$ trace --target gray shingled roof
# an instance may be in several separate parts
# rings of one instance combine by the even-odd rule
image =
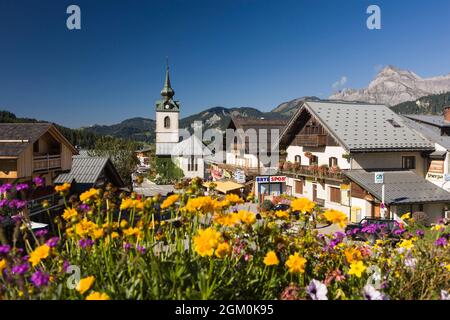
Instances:
[[[385,193],[385,200],[386,204],[409,204],[416,203],[439,202],[446,202],[450,203],[450,193],[423,178],[411,171],[384,171]],[[381,201],[381,184],[374,184],[374,172],[369,172],[362,170],[349,170],[344,172],[345,175],[365,189],[371,194]]]
[[[436,126],[441,127],[450,127],[450,123],[445,121],[443,116],[441,115],[404,115],[409,118]]]
[[[334,137],[350,152],[367,151],[396,150],[433,150],[434,146],[431,142],[407,126],[401,117],[384,105],[375,105],[369,104],[326,101],[315,102],[308,101],[303,104],[314,116],[318,118]]]
[[[441,126],[433,123],[419,120],[417,120],[421,117],[435,117],[433,116],[424,116],[408,115],[404,115],[403,119],[410,127],[417,131],[432,142],[437,143],[448,150],[450,150],[450,136],[441,136]],[[443,118],[440,115],[439,118]]]
[[[0,156],[17,156],[21,154],[27,147],[31,143],[33,143],[41,137],[53,124],[47,123],[0,123]],[[1,142],[8,140],[24,140],[24,142]]]
[[[108,162],[110,158],[104,157],[94,157],[74,156],[73,159],[72,168],[69,173],[61,174],[55,179],[55,183],[59,184],[66,182],[72,182],[74,179],[77,183],[84,184],[94,184],[98,179]]]

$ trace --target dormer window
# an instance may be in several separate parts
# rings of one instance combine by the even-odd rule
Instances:
[[[397,122],[393,119],[388,119],[387,121],[395,128],[401,128],[402,126]]]

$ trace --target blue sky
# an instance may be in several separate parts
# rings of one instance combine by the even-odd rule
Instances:
[[[220,0],[189,1],[173,0],[150,1],[138,0],[42,0],[38,1],[0,0],[0,107],[22,116],[39,118],[71,127],[116,123],[135,116],[154,117],[154,107],[163,83],[166,55],[170,60],[172,83],[182,107],[183,117],[213,106],[236,107],[246,106],[268,111],[285,101],[307,95],[314,95],[325,98],[333,92],[332,85],[344,76],[348,79],[344,87],[357,88],[366,87],[381,66],[390,64],[411,70],[424,77],[450,73],[450,0],[409,1],[321,0],[308,1]],[[71,4],[80,5],[82,30],[70,32],[66,27],[66,7]],[[381,6],[382,30],[366,29],[366,9],[371,3]]]

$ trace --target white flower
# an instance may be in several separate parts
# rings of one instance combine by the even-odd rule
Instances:
[[[368,284],[364,286],[363,290],[364,294],[364,298],[367,300],[383,300],[383,294],[374,288],[372,285]]]
[[[441,300],[450,300],[450,294],[449,292],[445,290],[441,290]]]
[[[308,286],[306,290],[307,292],[313,300],[328,300],[327,295],[328,290],[327,289],[326,285],[321,282],[317,280],[313,279]]]
[[[415,268],[417,261],[417,259],[409,257],[404,260],[405,266],[413,269]]]

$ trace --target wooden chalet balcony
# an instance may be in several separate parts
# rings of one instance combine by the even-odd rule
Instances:
[[[300,135],[296,135],[292,143],[293,145],[311,147],[319,147],[326,146],[327,139],[327,135],[321,134],[298,134]]]
[[[34,156],[33,159],[33,170],[34,172],[39,171],[48,171],[48,170],[61,168],[61,155],[57,154],[59,155],[54,155]]]
[[[283,174],[290,176],[302,176],[315,178],[320,179],[325,179],[339,181],[343,181],[343,175],[340,169],[331,169],[318,166],[314,165],[307,166],[303,165],[299,165],[301,166],[294,167],[288,170],[284,169],[280,170]]]

